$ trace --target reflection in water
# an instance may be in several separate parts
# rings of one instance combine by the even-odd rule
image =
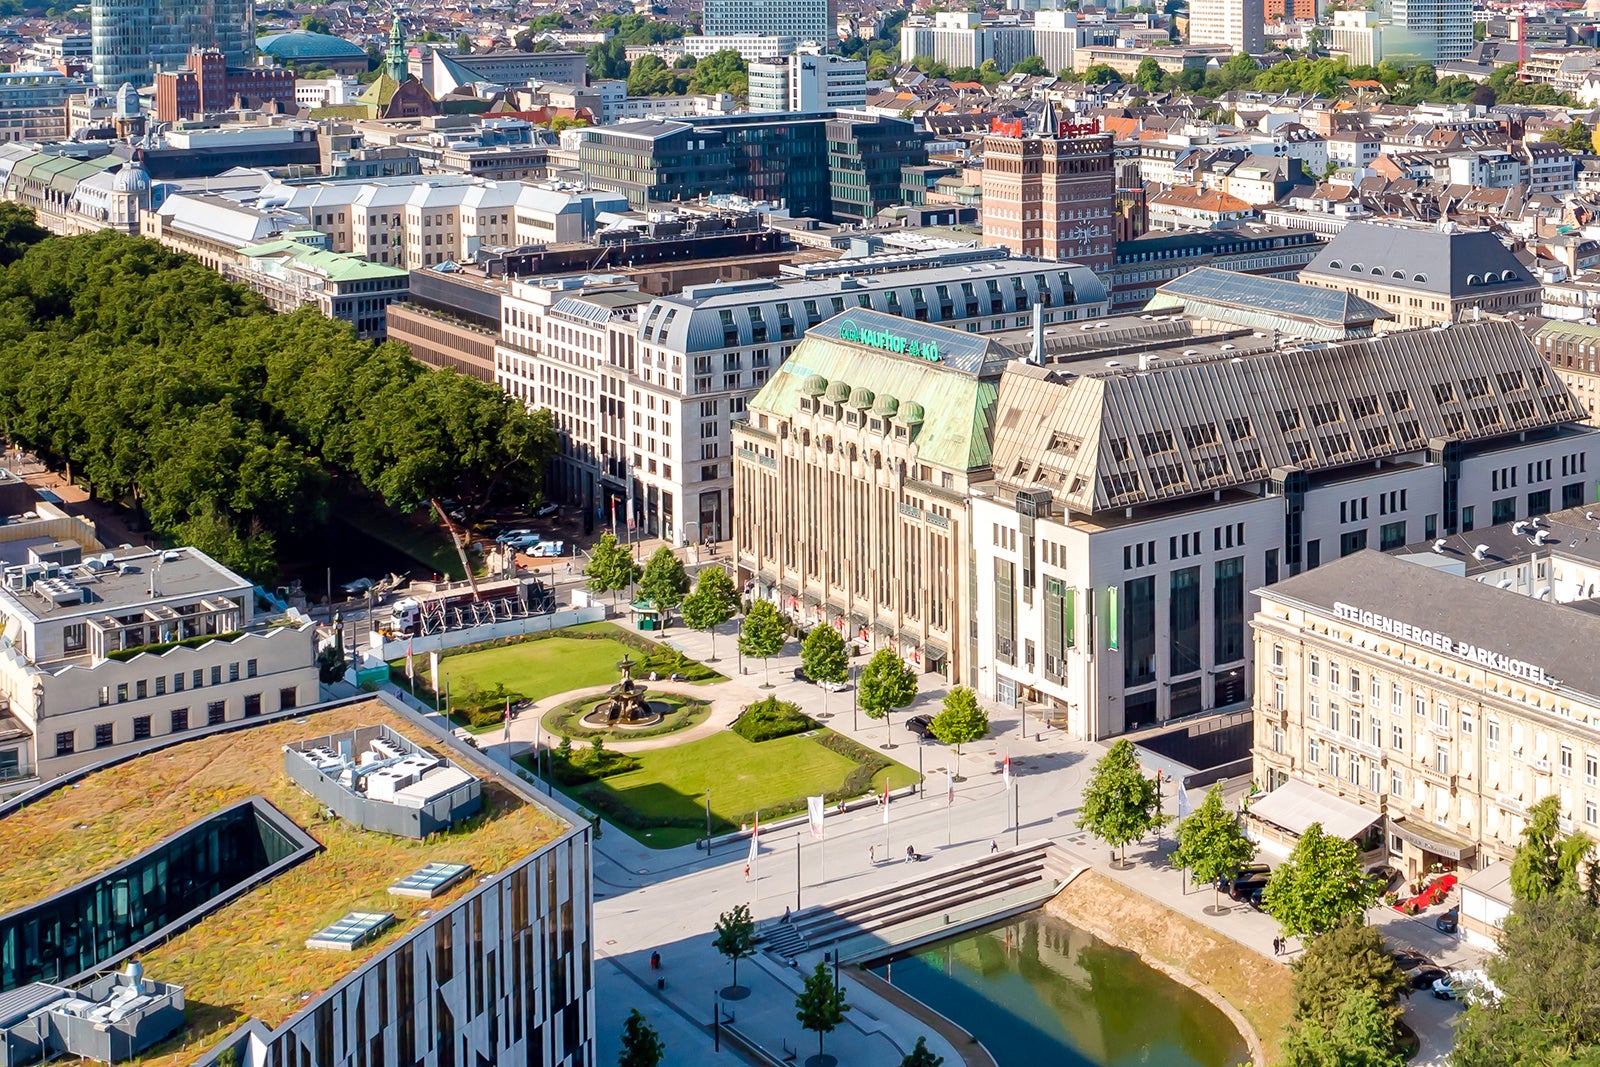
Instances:
[[[873,970],[975,1035],[1004,1067],[1042,1062],[1070,1067],[1141,1065],[1145,1067],[1226,1067],[1249,1060],[1248,1048],[1227,1017],[1204,998],[1144,964],[1136,955],[1113,947],[1040,911],[926,947]]]

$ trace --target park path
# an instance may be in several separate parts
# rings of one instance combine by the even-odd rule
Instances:
[[[688,729],[636,740],[606,741],[607,749],[621,753],[639,752],[679,745],[713,735],[732,723],[751,699],[747,688],[728,680],[703,685],[643,680],[647,695],[668,695],[705,702],[710,705],[710,713],[705,720]],[[606,695],[613,687],[609,685],[598,685],[571,690],[536,702],[531,709],[534,714],[520,713],[510,726],[510,737],[513,752],[518,754],[531,748],[541,733],[536,723],[557,707],[571,701]]]

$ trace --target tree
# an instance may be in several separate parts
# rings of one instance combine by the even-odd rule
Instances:
[[[1134,747],[1126,738],[1116,742],[1096,764],[1083,794],[1077,825],[1114,849],[1123,850],[1127,844],[1142,837],[1161,823],[1160,798],[1156,782],[1142,773]]]
[[[1284,1047],[1283,1067],[1404,1067],[1407,1059],[1397,1046],[1395,1029],[1386,1012],[1368,990],[1349,990],[1344,994],[1333,1022],[1329,1024],[1313,1019],[1291,1025]]]
[[[819,960],[814,971],[806,977],[802,991],[796,998],[796,1017],[804,1029],[816,1032],[819,1040],[818,1057],[822,1058],[824,1035],[834,1030],[843,1020],[844,1014],[851,1009],[845,1001],[842,989],[836,986],[826,964]]]
[[[626,58],[626,47],[624,42],[618,38],[613,37],[609,42],[591,46],[587,53],[587,65],[590,72],[597,80],[614,80],[628,78],[630,65]]]
[[[709,632],[711,640],[711,654],[709,662],[716,662],[715,651],[716,628],[732,618],[738,605],[737,594],[727,573],[719,566],[707,566],[700,571],[694,592],[684,598],[681,610],[685,623],[693,629]]]
[[[1600,889],[1594,877],[1594,864],[1589,860],[1594,848],[1594,841],[1581,832],[1564,837],[1560,829],[1560,797],[1553,793],[1530,806],[1521,840],[1513,857],[1510,880],[1513,895],[1518,899],[1540,900],[1550,896],[1577,894],[1586,883],[1591,894]]]
[[[649,1027],[643,1015],[636,1009],[632,1009],[625,1023],[622,1036],[622,1048],[618,1061],[619,1067],[658,1067],[664,1057],[666,1047],[653,1027]]]
[[[639,590],[656,608],[661,614],[663,629],[670,611],[682,604],[690,589],[690,580],[681,561],[669,546],[661,546],[648,560],[639,579]]]
[[[455,45],[458,52],[463,53],[472,53],[474,46],[474,41],[470,34],[463,32],[456,37]]]
[[[1381,1010],[1387,1013],[1391,1030],[1399,1021],[1401,1013],[1397,1000],[1406,990],[1406,980],[1378,929],[1350,918],[1310,942],[1301,958],[1293,963],[1294,981],[1295,1019],[1301,1021],[1313,1021],[1329,1029],[1335,1025],[1345,995],[1352,990],[1370,994]]]
[[[692,94],[707,94],[726,93],[736,96],[748,96],[748,81],[747,66],[741,54],[734,49],[724,49],[713,53],[697,63],[688,84],[688,91]]]
[[[1323,46],[1325,34],[1322,28],[1314,26],[1305,33],[1307,53],[1313,57],[1317,56]]]
[[[986,736],[990,728],[987,715],[978,703],[974,691],[964,686],[955,686],[944,697],[942,709],[931,721],[929,731],[938,741],[954,748],[956,753],[956,777],[959,777],[959,762],[962,746]]]
[[[1096,63],[1087,68],[1083,73],[1082,78],[1086,84],[1099,85],[1119,83],[1122,79],[1115,69],[1106,64]]]
[[[1315,938],[1348,918],[1360,915],[1377,897],[1380,888],[1362,872],[1357,845],[1352,841],[1327,835],[1319,823],[1313,823],[1304,831],[1287,861],[1274,870],[1263,893],[1263,909],[1275,919],[1286,934]]]
[[[327,19],[314,16],[309,14],[301,17],[299,25],[301,30],[311,33],[320,34],[328,34],[330,30],[330,25]]]
[[[823,623],[812,627],[801,644],[801,664],[805,675],[822,688],[825,714],[827,706],[828,686],[843,683],[848,679],[848,654],[842,636],[833,626]]]
[[[1029,55],[1011,68],[1011,73],[1038,76],[1047,75],[1049,72],[1042,59],[1037,55]]]
[[[746,613],[738,641],[739,650],[744,655],[763,659],[764,677],[763,688],[771,688],[770,678],[767,674],[767,659],[781,651],[787,636],[784,622],[776,607],[769,601],[757,598]]]
[[[1600,909],[1580,895],[1554,895],[1539,899],[1517,898],[1499,936],[1499,951],[1488,957],[1483,966],[1498,995],[1492,998],[1475,998],[1457,1023],[1455,1047],[1451,1059],[1453,1067],[1502,1067],[1506,1065],[1592,1065],[1600,1060],[1600,985],[1593,977],[1600,969]]]
[[[652,54],[646,54],[634,61],[627,76],[627,91],[630,96],[653,96],[670,95],[675,92],[675,80],[672,72],[661,58]]]
[[[16,203],[0,201],[0,266],[5,266],[20,258],[27,249],[49,237],[49,232],[37,224],[33,211]]]
[[[1164,73],[1154,58],[1146,57],[1140,63],[1133,77],[1134,83],[1147,92],[1155,92],[1161,87],[1164,77]]]
[[[1214,785],[1197,808],[1178,823],[1175,832],[1178,844],[1171,856],[1171,862],[1192,871],[1196,881],[1210,883],[1216,893],[1218,880],[1233,875],[1254,858],[1256,848],[1246,835],[1236,816],[1225,808],[1220,785]]]
[[[892,743],[892,710],[908,706],[914,699],[917,691],[917,677],[892,649],[884,648],[875,653],[863,669],[858,680],[858,706],[871,719],[884,719],[886,723],[886,739]]]
[[[614,534],[606,531],[591,551],[590,560],[583,570],[589,589],[598,593],[612,592],[614,602],[619,591],[629,588],[640,577],[640,569],[633,559],[627,546],[618,541]]]
[[[753,937],[755,926],[749,907],[742,903],[736,905],[731,911],[723,912],[714,927],[715,937],[713,947],[732,962],[733,969],[732,986],[737,988],[737,966],[740,959],[752,956],[754,952]]]
[[[1561,140],[1562,145],[1570,152],[1582,154],[1591,150],[1592,130],[1580,119],[1574,119],[1565,132]]]
[[[912,1051],[902,1058],[900,1067],[940,1067],[944,1062],[944,1058],[935,1054],[926,1047],[926,1038],[920,1035]]]

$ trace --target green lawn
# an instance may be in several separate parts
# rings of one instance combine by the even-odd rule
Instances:
[[[681,745],[635,753],[640,768],[567,790],[574,799],[609,816],[623,807],[658,825],[622,826],[625,831],[650,847],[669,848],[691,843],[704,835],[705,793],[709,786],[714,833],[725,833],[747,823],[755,811],[763,811],[763,820],[779,812],[790,814],[803,809],[804,796],[836,793],[858,766],[856,761],[817,742],[814,735],[794,735],[753,744],[729,730]],[[914,770],[895,763],[873,777],[878,789],[887,776],[895,788],[915,781]]]

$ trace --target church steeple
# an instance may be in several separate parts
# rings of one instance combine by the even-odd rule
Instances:
[[[399,14],[395,15],[390,33],[385,66],[386,72],[396,83],[403,83],[407,77],[407,50],[404,29]]]

